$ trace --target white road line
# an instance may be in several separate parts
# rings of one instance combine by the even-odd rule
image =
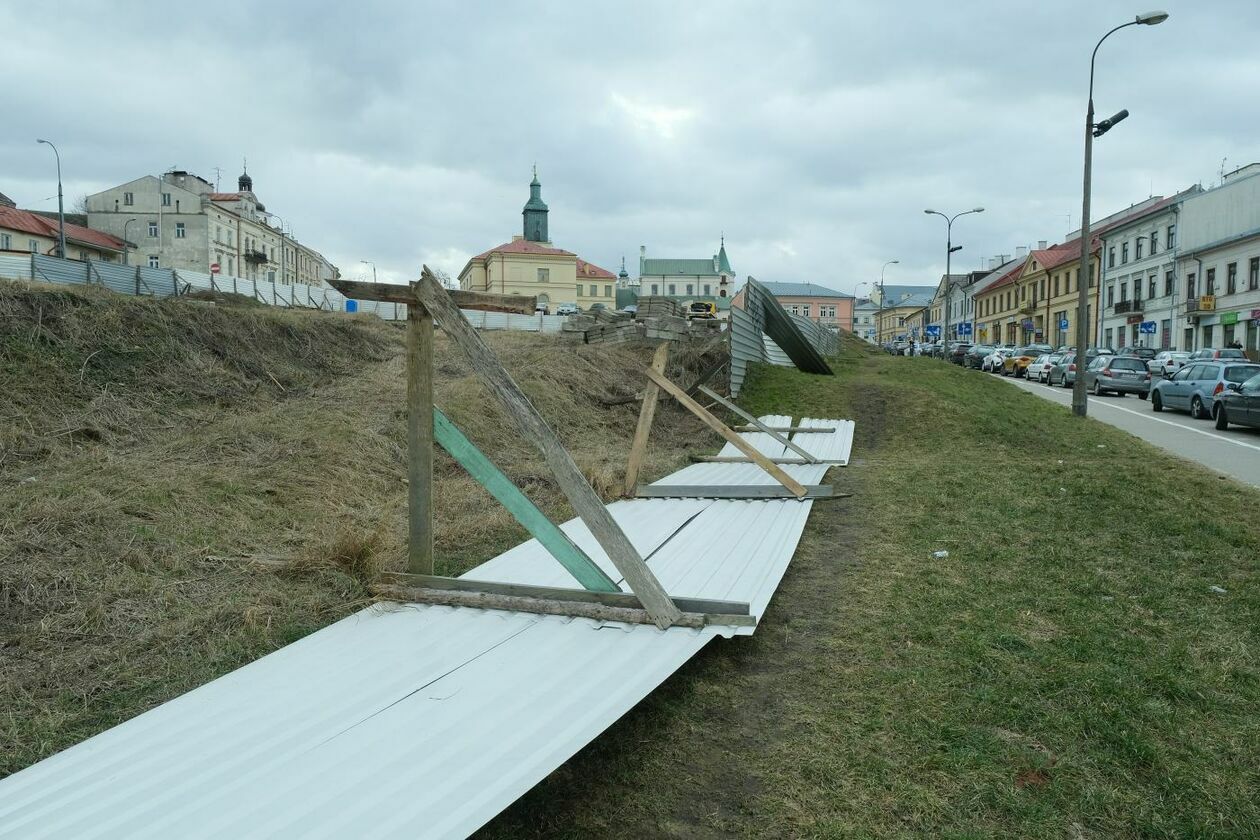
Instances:
[[[1089,404],[1125,412],[1141,418],[1205,436],[1214,440],[1247,448],[1260,452],[1260,446],[1242,441],[1232,439],[1216,433],[1198,429],[1169,420],[1154,417],[1147,413],[1125,408],[1117,405],[1107,403],[1097,399],[1090,399]],[[1024,390],[1036,392],[1030,387]]]

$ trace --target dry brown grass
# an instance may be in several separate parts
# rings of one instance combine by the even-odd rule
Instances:
[[[184,301],[136,300],[94,292],[0,284],[0,665],[0,776],[21,767],[300,637],[367,603],[367,586],[382,570],[402,568],[405,539],[405,395],[400,328],[369,318]],[[486,338],[600,492],[616,493],[638,410],[637,403],[608,406],[603,399],[640,389],[650,347],[570,344],[538,335],[495,333]],[[538,456],[518,438],[464,362],[438,335],[436,395],[440,406],[544,511],[557,518],[571,515]],[[524,531],[447,456],[436,460],[435,543],[440,572],[458,573],[525,537]],[[712,437],[673,404],[661,405],[646,466],[647,475],[667,473]],[[686,382],[707,359],[692,352],[670,374]]]

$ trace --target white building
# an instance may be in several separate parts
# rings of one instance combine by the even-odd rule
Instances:
[[[880,308],[877,303],[868,298],[863,298],[855,301],[853,320],[853,334],[873,344],[877,342],[877,314]]]
[[[1102,296],[1099,309],[1101,345],[1117,349],[1138,346],[1166,349],[1191,349],[1193,343],[1181,335],[1177,319],[1184,305],[1184,296],[1178,296],[1178,217],[1184,200],[1202,191],[1196,186],[1168,198],[1160,200],[1105,233],[1101,238]]]
[[[155,267],[207,272],[216,264],[223,275],[284,284],[301,283],[323,287],[340,272],[320,254],[284,232],[254,193],[252,180],[247,173],[238,178],[238,192],[219,193],[206,179],[178,169],[159,176],[146,176],[87,197],[88,227],[128,240],[136,254],[134,262]]]
[[[1260,351],[1260,164],[1253,163],[1225,176],[1221,185],[1189,197],[1182,202],[1178,222],[1178,271],[1184,279],[1184,292],[1178,295],[1180,306],[1178,323],[1183,335],[1181,350],[1213,347],[1224,347],[1236,341],[1249,350]]]

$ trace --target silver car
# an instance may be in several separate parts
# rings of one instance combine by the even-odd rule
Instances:
[[[1166,350],[1158,353],[1154,358],[1147,362],[1148,369],[1153,375],[1170,376],[1183,367],[1189,358],[1190,353]]]
[[[1095,357],[1084,372],[1085,386],[1097,397],[1109,392],[1122,396],[1128,393],[1136,393],[1143,399],[1147,398],[1151,385],[1151,375],[1144,360],[1135,356],[1114,356],[1105,355]]]
[[[1219,361],[1192,361],[1171,377],[1158,381],[1151,390],[1152,410],[1161,412],[1165,407],[1189,411],[1194,418],[1209,419],[1214,397],[1227,389],[1230,383],[1239,384],[1260,373],[1260,364],[1223,360]]]

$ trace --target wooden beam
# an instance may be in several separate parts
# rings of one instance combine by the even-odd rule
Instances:
[[[704,386],[700,386],[699,390],[745,420],[759,431],[770,436],[771,438],[805,458],[811,463],[818,463],[817,457],[797,445],[782,435],[774,431],[760,422],[757,418],[745,411],[736,404]]]
[[[688,459],[694,463],[754,463],[751,458],[740,456],[722,456],[692,455]],[[803,458],[789,457],[778,457],[768,458],[761,456],[773,464],[788,465],[802,465],[810,463]]]
[[[458,308],[533,315],[536,309],[536,297],[517,295],[506,295],[447,289],[447,292]],[[329,283],[348,298],[408,305],[417,301],[409,286],[394,284],[337,279]]]
[[[688,396],[694,396],[700,387],[707,384],[717,373],[728,365],[730,360],[730,356],[724,356],[703,372],[701,374],[693,385],[687,389]]]
[[[649,368],[646,372],[650,381],[654,382],[668,393],[715,431],[742,452],[798,498],[804,497],[807,491],[804,486],[791,477],[768,458],[724,424],[690,397],[680,388],[664,376]]]
[[[408,571],[420,574],[433,574],[433,527],[432,504],[433,470],[433,322],[424,308],[414,301],[408,308],[406,341],[407,371],[408,511]]]
[[[790,427],[769,427],[772,431],[784,434],[793,433],[833,433],[838,430],[833,427],[818,428],[789,426]],[[742,425],[731,427],[736,431],[746,432],[759,431],[759,428],[751,425]]]
[[[642,485],[637,488],[636,496],[640,498],[705,498],[728,499],[759,499],[798,498],[784,487],[775,485]],[[810,499],[841,498],[851,494],[835,494],[833,485],[805,485],[806,495],[799,498]]]
[[[466,355],[473,369],[522,435],[539,449],[563,493],[660,628],[668,627],[682,615],[650,570],[555,435],[477,332],[462,315],[447,292],[425,266],[416,288],[418,297],[447,335]]]
[[[419,603],[534,613],[539,614],[589,618],[597,620],[639,624],[653,624],[657,621],[648,610],[586,603],[444,589],[373,586],[373,592],[386,599],[406,603]],[[671,627],[703,628],[711,625],[756,626],[757,619],[750,615],[734,615],[687,613],[680,612],[671,621]]]
[[[507,476],[502,473],[438,408],[433,408],[433,422],[437,442],[513,516],[574,578],[577,582],[588,590],[606,592],[621,592],[615,582],[556,525],[541,512]]]
[[[539,598],[549,600],[595,603],[611,606],[642,609],[642,604],[635,595],[618,590],[614,592],[600,592],[581,589],[541,586],[428,575],[393,574],[386,578],[399,586],[410,586]],[[750,607],[749,603],[712,599],[673,597],[673,602],[683,612],[738,614],[749,615]]]
[[[649,436],[660,391],[655,383],[649,382],[645,390],[640,414],[628,460],[624,486],[625,495],[634,496],[638,481],[638,477],[646,451]],[[656,347],[651,364],[652,369],[663,375],[666,366],[670,342],[662,342]]]

